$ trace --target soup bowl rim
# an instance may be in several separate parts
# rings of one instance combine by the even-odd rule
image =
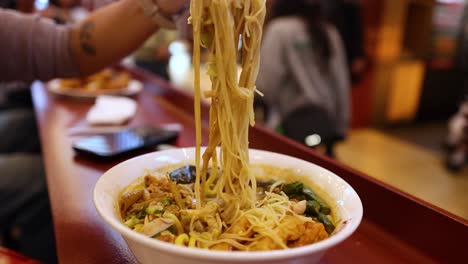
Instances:
[[[358,195],[352,187],[337,175],[313,163],[290,156],[268,151],[253,149],[249,149],[249,154],[264,156],[266,161],[278,158],[286,158],[292,163],[298,162],[305,163],[313,169],[331,176],[333,181],[338,181],[340,185],[344,185],[353,197],[351,202],[354,203],[355,211],[351,214],[349,219],[343,219],[347,224],[342,227],[328,238],[312,244],[295,248],[277,250],[265,251],[243,252],[239,251],[233,252],[217,251],[202,249],[184,247],[150,238],[132,230],[123,224],[119,217],[107,213],[102,206],[105,206],[100,198],[106,187],[102,185],[107,177],[112,177],[121,167],[129,165],[139,159],[144,159],[154,156],[169,155],[173,155],[172,152],[191,152],[196,148],[180,148],[154,152],[138,156],[119,163],[104,173],[95,185],[93,198],[95,206],[99,214],[105,222],[118,232],[128,241],[143,245],[152,249],[182,258],[202,259],[216,261],[228,260],[236,262],[251,261],[260,261],[264,262],[269,260],[276,261],[284,259],[298,258],[324,251],[335,246],[351,236],[359,226],[363,216],[363,210],[362,203]],[[135,175],[135,179],[140,176],[142,175]]]

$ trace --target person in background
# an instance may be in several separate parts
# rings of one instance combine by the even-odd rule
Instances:
[[[353,83],[356,83],[360,81],[365,71],[367,62],[366,61],[363,42],[363,27],[361,15],[361,0],[322,0],[323,9],[324,9],[325,18],[336,27],[343,41],[345,47],[348,65],[349,73]]]
[[[56,263],[55,242],[49,201],[40,151],[40,144],[30,92],[30,82],[18,81],[2,82],[0,79],[0,135],[2,139],[0,143],[0,170],[2,174],[0,178],[0,197],[4,202],[0,210],[0,245],[21,252],[26,255],[35,257],[46,263]],[[14,10],[24,13],[31,13],[35,12],[34,0],[0,0],[0,8]],[[0,27],[4,26],[0,22]]]
[[[468,78],[465,77],[462,84],[464,86],[463,93],[460,97],[461,99],[459,109],[448,121],[448,133],[445,141],[445,145],[447,148],[447,153],[445,159],[445,165],[447,169],[456,172],[460,171],[466,163],[468,156]],[[468,4],[465,4],[462,18],[460,22],[460,29],[458,37],[457,49],[455,59],[455,66],[462,76],[467,76],[468,70]]]
[[[189,0],[156,0],[152,1],[120,0],[94,12],[81,23],[74,25],[58,25],[37,15],[29,15],[0,8],[0,82],[41,80],[46,81],[54,78],[77,77],[89,75],[117,62],[137,48],[150,36],[161,27],[174,27],[174,24],[187,24],[185,18],[179,19],[182,11],[186,11]],[[0,208],[0,245],[16,245],[21,252],[47,263],[56,263],[55,246],[49,243],[52,233],[48,198],[44,172],[40,155],[24,154],[2,155],[0,157],[0,200],[4,202]],[[6,123],[8,135],[15,137],[16,132],[25,129],[23,121],[20,129],[15,127],[13,122],[0,118],[0,124]],[[2,138],[2,144],[11,144],[10,138]],[[34,120],[28,120],[27,124],[35,124]],[[156,6],[160,8],[158,12],[153,12]]]
[[[466,163],[468,156],[467,157],[468,151],[468,96],[460,107],[458,112],[449,120],[448,125],[449,131],[446,142],[448,149],[448,153],[446,159],[446,167],[450,170],[456,172],[460,171]]]
[[[348,131],[350,116],[350,84],[347,70],[346,57],[341,39],[335,28],[331,25],[326,23],[322,16],[320,3],[316,1],[300,0],[295,1],[277,0],[273,9],[272,18],[265,31],[261,55],[261,64],[256,87],[265,94],[264,100],[268,107],[266,125],[273,129],[278,129],[286,135],[304,143],[309,135],[318,134],[327,147],[327,154],[333,156],[332,146],[334,142],[345,137]]]
[[[30,100],[27,103],[29,94],[28,93],[29,84],[25,82],[18,81],[12,82],[2,82],[0,79],[0,114],[2,114],[8,109],[13,108],[17,108],[17,106],[23,106],[28,104],[32,107]],[[14,10],[24,13],[30,13],[34,12],[34,0],[0,0],[0,8]],[[0,153],[3,153],[2,149],[0,149]],[[0,45],[0,49],[2,48]]]
[[[32,110],[32,103],[29,91],[29,83],[21,81],[3,82],[0,79],[0,136],[4,139],[0,144],[0,153],[27,152],[38,152],[39,143],[35,138],[34,127],[34,114]],[[0,0],[0,8],[15,10],[24,13],[32,13],[35,11],[34,0]],[[11,133],[11,126],[18,129],[15,133]],[[27,123],[25,129],[21,129],[21,123]]]
[[[169,79],[167,68],[170,57],[169,48],[170,43],[177,39],[178,35],[177,30],[161,29],[146,40],[142,46],[133,54],[133,58],[137,66],[153,73],[167,80]],[[101,0],[97,1],[81,0],[52,0],[47,9],[41,12],[41,15],[54,19],[58,24],[70,23],[74,22],[73,12],[77,10],[80,11],[80,16],[84,11],[89,10],[98,9],[112,2],[114,0]]]
[[[140,6],[140,1],[120,0],[96,11],[80,24],[71,27],[55,25],[46,20],[42,20],[35,16],[27,16],[4,10],[0,10],[0,18],[2,22],[0,29],[0,39],[2,46],[0,53],[0,80],[31,80],[35,79],[46,80],[61,77],[73,77],[90,74],[116,62],[137,48],[160,27],[147,17]],[[180,9],[181,3],[188,3],[188,0],[157,0],[162,4],[157,18],[162,18],[161,23],[166,25],[168,18],[164,19],[165,14],[175,14],[180,10],[174,10],[174,6]]]

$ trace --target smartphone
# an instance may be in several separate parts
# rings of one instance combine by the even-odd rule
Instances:
[[[101,134],[79,139],[73,143],[73,148],[76,153],[98,159],[108,160],[122,157],[138,151],[155,147],[162,144],[169,144],[175,141],[178,136],[178,131],[149,126],[138,127],[126,129],[116,132]]]

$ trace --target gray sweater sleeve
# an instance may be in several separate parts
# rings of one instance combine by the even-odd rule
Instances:
[[[78,67],[74,60],[71,50],[71,31],[69,27],[56,25],[51,20],[41,18],[35,15],[29,15],[21,14],[17,12],[0,9],[0,81],[13,81],[17,80],[30,81],[37,79],[44,81],[59,77],[71,77],[79,75]]]

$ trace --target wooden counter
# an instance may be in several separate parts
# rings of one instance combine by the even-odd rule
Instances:
[[[461,259],[468,259],[468,232],[467,221],[458,218],[444,211],[433,207],[362,174],[326,158],[319,156],[309,149],[259,127],[251,129],[251,147],[283,153],[313,162],[336,173],[353,186],[361,197],[364,207],[364,218],[361,225],[352,237],[327,253],[322,263],[414,263],[456,262]],[[138,263],[120,235],[114,231],[100,218],[93,205],[93,188],[100,175],[119,162],[105,163],[75,157],[71,145],[74,139],[70,134],[70,129],[86,126],[85,115],[93,102],[57,97],[48,93],[42,84],[36,82],[32,89],[33,97],[41,139],[55,229],[58,255],[60,263]],[[181,123],[183,130],[177,142],[177,147],[189,147],[194,145],[193,102],[191,96],[177,91],[161,80],[144,72],[133,71],[134,75],[146,83],[146,90],[136,98],[140,104],[137,115],[129,125],[147,124],[160,125],[170,123]],[[204,129],[204,141],[208,138]]]

